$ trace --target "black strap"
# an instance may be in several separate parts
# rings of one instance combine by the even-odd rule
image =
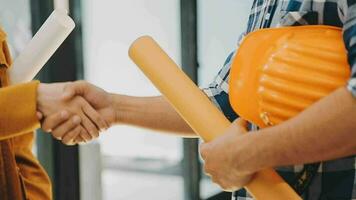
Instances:
[[[310,185],[312,181],[317,173],[320,165],[322,163],[318,162],[320,163],[305,164],[303,170],[299,173],[298,173],[293,182],[293,187],[296,192],[300,195],[304,194],[307,189]]]

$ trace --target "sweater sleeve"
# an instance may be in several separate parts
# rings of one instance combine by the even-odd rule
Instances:
[[[0,89],[0,140],[6,139],[21,135],[32,131],[40,127],[39,121],[36,116],[36,106],[37,88],[39,83],[38,81],[34,81],[29,83],[6,87]]]

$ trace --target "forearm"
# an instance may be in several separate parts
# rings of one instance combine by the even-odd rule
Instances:
[[[356,101],[345,88],[341,88],[331,94],[310,107],[294,118],[280,125],[258,131],[260,133],[251,135],[251,139],[255,142],[254,146],[257,148],[253,151],[259,159],[255,159],[255,169],[269,167],[307,163],[329,160],[339,158],[356,154]]]
[[[184,137],[197,137],[196,135],[189,126],[179,115],[174,109],[164,98],[160,96],[156,97],[135,97],[120,95],[113,94],[113,101],[114,107],[116,114],[117,123],[121,123],[131,125],[152,129],[162,131],[174,133]]]

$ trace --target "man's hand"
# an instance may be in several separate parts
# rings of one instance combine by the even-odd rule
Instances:
[[[69,100],[77,96],[81,96],[102,116],[106,123],[110,126],[117,122],[117,118],[112,97],[112,95],[104,90],[96,86],[85,81],[77,81],[66,84],[64,88],[63,99],[65,100]]]
[[[100,116],[99,118],[103,119],[105,124],[107,128],[116,122],[116,113],[113,107],[112,98],[110,94],[103,90],[95,86],[84,81],[77,81],[75,82],[66,83],[63,87],[63,93],[59,99],[66,101],[72,101],[78,99],[84,99],[91,105],[88,107],[93,107]],[[71,141],[76,144],[76,143],[87,142],[83,137],[80,137],[73,133],[80,130],[73,130],[66,128],[56,127],[56,125],[60,121],[60,111],[59,111],[51,117],[44,120],[44,124],[46,124],[48,128],[52,129],[52,132],[61,135],[71,136]],[[93,121],[97,121],[95,119],[91,118]],[[93,115],[97,118],[99,116]]]
[[[61,140],[66,144],[73,144],[73,138],[77,138],[79,136],[86,141],[96,138],[99,134],[99,130],[109,127],[99,114],[81,97],[77,97],[67,100],[63,98],[63,94],[65,87],[68,83],[57,83],[53,84],[40,84],[38,89],[37,104],[37,108],[40,113],[38,117],[45,117],[41,127],[46,131],[51,132],[54,137]]]
[[[242,143],[244,142],[243,138],[248,135],[241,135],[246,132],[247,132],[246,128],[247,124],[243,119],[238,119],[228,128],[225,134],[211,142],[202,144],[200,147],[200,152],[202,157],[205,162],[204,169],[207,174],[212,177],[212,181],[216,183],[220,186],[226,191],[234,191],[239,189],[245,185],[249,182],[254,171],[249,171],[251,170],[245,168],[244,162],[245,162],[244,158],[250,155],[241,155],[240,148],[242,146],[246,146]]]

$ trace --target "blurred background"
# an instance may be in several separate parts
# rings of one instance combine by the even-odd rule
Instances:
[[[160,95],[158,91],[130,60],[127,55],[128,46],[138,37],[144,35],[152,35],[168,53],[200,87],[207,86],[218,72],[228,54],[235,48],[240,33],[244,30],[252,1],[222,0],[68,0],[1,0],[0,23],[7,33],[12,54],[15,59],[54,8],[66,8],[77,25],[75,30],[43,69],[38,77],[44,82],[69,81],[85,79],[111,92],[140,96]],[[230,194],[221,192],[202,172],[198,152],[199,141],[195,139],[183,139],[129,126],[116,126],[101,134],[100,139],[86,145],[67,147],[52,139],[50,135],[38,131],[36,148],[34,150],[49,174],[54,185],[54,196],[56,200],[118,200],[159,199],[170,200],[229,199]]]

